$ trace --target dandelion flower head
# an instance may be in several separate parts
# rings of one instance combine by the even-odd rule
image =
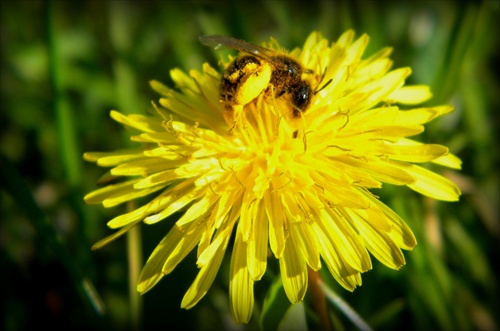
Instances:
[[[385,183],[407,187],[424,195],[440,200],[455,201],[461,193],[451,181],[417,164],[428,162],[459,169],[461,161],[441,145],[420,143],[409,138],[423,132],[424,124],[452,110],[449,105],[421,108],[414,107],[432,97],[427,86],[404,86],[405,80],[411,73],[410,67],[391,70],[390,48],[385,48],[370,57],[363,56],[369,38],[365,34],[355,40],[353,31],[348,31],[332,44],[316,32],[311,33],[301,48],[286,52],[273,40],[263,46],[274,51],[285,53],[309,70],[301,74],[313,87],[307,109],[297,118],[289,115],[293,109],[289,95],[277,95],[271,85],[244,106],[235,122],[230,120],[220,92],[220,83],[223,73],[204,63],[202,72],[192,70],[187,74],[178,69],[172,70],[171,76],[177,88],[171,89],[156,81],[151,82],[152,87],[162,95],[153,115],[124,115],[116,111],[110,112],[113,119],[137,131],[131,139],[142,146],[136,149],[106,153],[97,152],[85,153],[85,159],[109,168],[113,177],[124,176],[124,181],[98,189],[85,197],[86,203],[101,203],[107,208],[145,196],[152,196],[145,204],[108,222],[108,226],[122,233],[139,223],[154,224],[177,212],[182,214],[151,254],[140,275],[138,291],[144,294],[173,270],[193,249],[197,249],[198,274],[184,296],[181,306],[188,309],[194,306],[208,291],[218,271],[232,235],[235,241],[231,253],[229,294],[231,311],[235,322],[249,322],[254,304],[253,286],[265,273],[269,257],[277,259],[285,292],[292,304],[303,300],[308,284],[308,268],[317,272],[324,264],[341,286],[350,291],[361,285],[361,274],[372,268],[371,255],[390,268],[398,269],[406,263],[402,250],[410,250],[417,244],[414,235],[401,218],[371,192]],[[231,58],[223,64],[225,69],[230,65]]]

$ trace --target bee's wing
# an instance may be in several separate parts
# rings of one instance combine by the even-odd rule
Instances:
[[[214,49],[218,49],[223,46],[231,48],[238,50],[242,52],[248,53],[265,60],[271,62],[277,66],[287,68],[287,65],[278,60],[275,56],[275,52],[271,50],[265,48],[242,40],[227,36],[217,35],[210,35],[206,36],[200,36],[199,39],[202,44],[206,46],[213,47]]]

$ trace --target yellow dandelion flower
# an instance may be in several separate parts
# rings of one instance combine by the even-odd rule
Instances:
[[[181,307],[190,309],[209,291],[234,232],[235,239],[231,255],[229,294],[232,314],[236,322],[249,322],[254,306],[253,284],[266,272],[269,249],[278,261],[284,289],[291,303],[301,302],[307,290],[308,268],[317,271],[325,264],[338,283],[351,292],[361,284],[361,273],[372,268],[370,253],[389,268],[398,269],[406,263],[401,249],[410,250],[417,244],[413,233],[400,217],[369,191],[385,183],[406,186],[422,194],[439,200],[456,201],[460,193],[454,183],[416,164],[430,162],[459,169],[461,161],[441,145],[419,143],[409,138],[423,132],[423,124],[452,110],[448,105],[402,110],[397,105],[414,105],[430,99],[431,94],[427,86],[403,86],[411,72],[409,68],[391,70],[390,49],[386,48],[367,58],[362,58],[369,36],[363,35],[355,40],[353,31],[347,31],[334,43],[330,43],[317,32],[310,34],[302,48],[285,53],[274,40],[266,45],[269,54],[257,60],[255,68],[231,82],[233,91],[220,91],[221,79],[234,79],[205,64],[202,72],[191,70],[188,75],[175,68],[170,74],[179,90],[172,90],[155,81],[150,83],[162,96],[155,116],[125,115],[112,110],[112,119],[139,131],[131,139],[144,145],[138,149],[108,153],[85,153],[85,159],[110,168],[110,175],[128,177],[125,181],[96,190],[85,197],[86,203],[102,203],[106,208],[154,193],[153,199],[137,209],[112,219],[107,225],[121,233],[140,222],[152,224],[182,210],[182,215],[152,253],[140,275],[138,291],[144,293],[170,272],[197,246],[198,275],[182,300]],[[296,86],[281,88],[260,64],[271,61],[272,52],[285,54],[304,67],[299,79],[304,82],[307,94],[306,107],[301,108],[293,93]],[[244,82],[252,92],[244,92],[240,102],[235,101]],[[270,84],[254,89],[248,84]],[[262,54],[267,51],[256,46]]]

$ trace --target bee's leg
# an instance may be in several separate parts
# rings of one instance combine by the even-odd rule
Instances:
[[[229,127],[230,127],[229,132],[230,134],[234,130],[236,126],[242,119],[243,106],[241,105],[235,105],[231,106],[226,106],[225,109],[224,114],[224,118]]]

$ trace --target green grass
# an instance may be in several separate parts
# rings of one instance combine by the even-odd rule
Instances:
[[[393,47],[394,67],[411,66],[414,71],[408,83],[431,85],[434,96],[429,104],[451,103],[456,111],[429,124],[420,140],[446,145],[464,161],[462,172],[435,169],[457,183],[463,194],[458,203],[432,202],[404,188],[386,186],[379,196],[411,226],[420,244],[411,252],[406,252],[407,265],[397,272],[375,263],[373,270],[363,275],[363,286],[351,293],[339,288],[322,269],[325,282],[375,330],[498,330],[500,325],[499,274],[500,247],[498,145],[495,134],[499,129],[499,1],[463,2],[442,1],[387,3],[360,1],[351,4],[329,1],[306,2],[276,1],[241,2],[233,1],[64,2],[60,1],[1,1],[1,32],[0,193],[0,290],[3,309],[0,328],[9,331],[54,326],[115,330],[160,326],[164,329],[218,330],[225,327],[229,316],[227,274],[229,263],[227,256],[209,294],[191,311],[179,309],[182,297],[197,273],[193,255],[139,300],[128,282],[176,219],[141,228],[137,233],[119,239],[97,251],[90,251],[92,244],[112,233],[105,222],[124,211],[120,207],[109,209],[83,204],[83,196],[94,189],[103,169],[82,160],[83,151],[110,151],[131,146],[126,131],[109,118],[111,108],[126,113],[144,113],[151,110],[150,100],[158,99],[147,83],[154,78],[171,86],[170,69],[199,70],[205,61],[217,66],[215,52],[197,42],[199,34],[226,34],[257,43],[273,37],[289,49],[300,46],[312,29],[334,41],[346,28],[370,35],[368,55],[385,46]],[[278,294],[273,274],[278,274],[277,264],[270,263],[270,272],[256,286],[256,306],[253,319],[240,329],[253,330],[260,326],[259,316],[272,317],[266,309],[277,302],[263,304],[269,287]],[[335,329],[357,329],[336,305],[328,306]],[[307,298],[303,309],[311,329],[320,327]]]

